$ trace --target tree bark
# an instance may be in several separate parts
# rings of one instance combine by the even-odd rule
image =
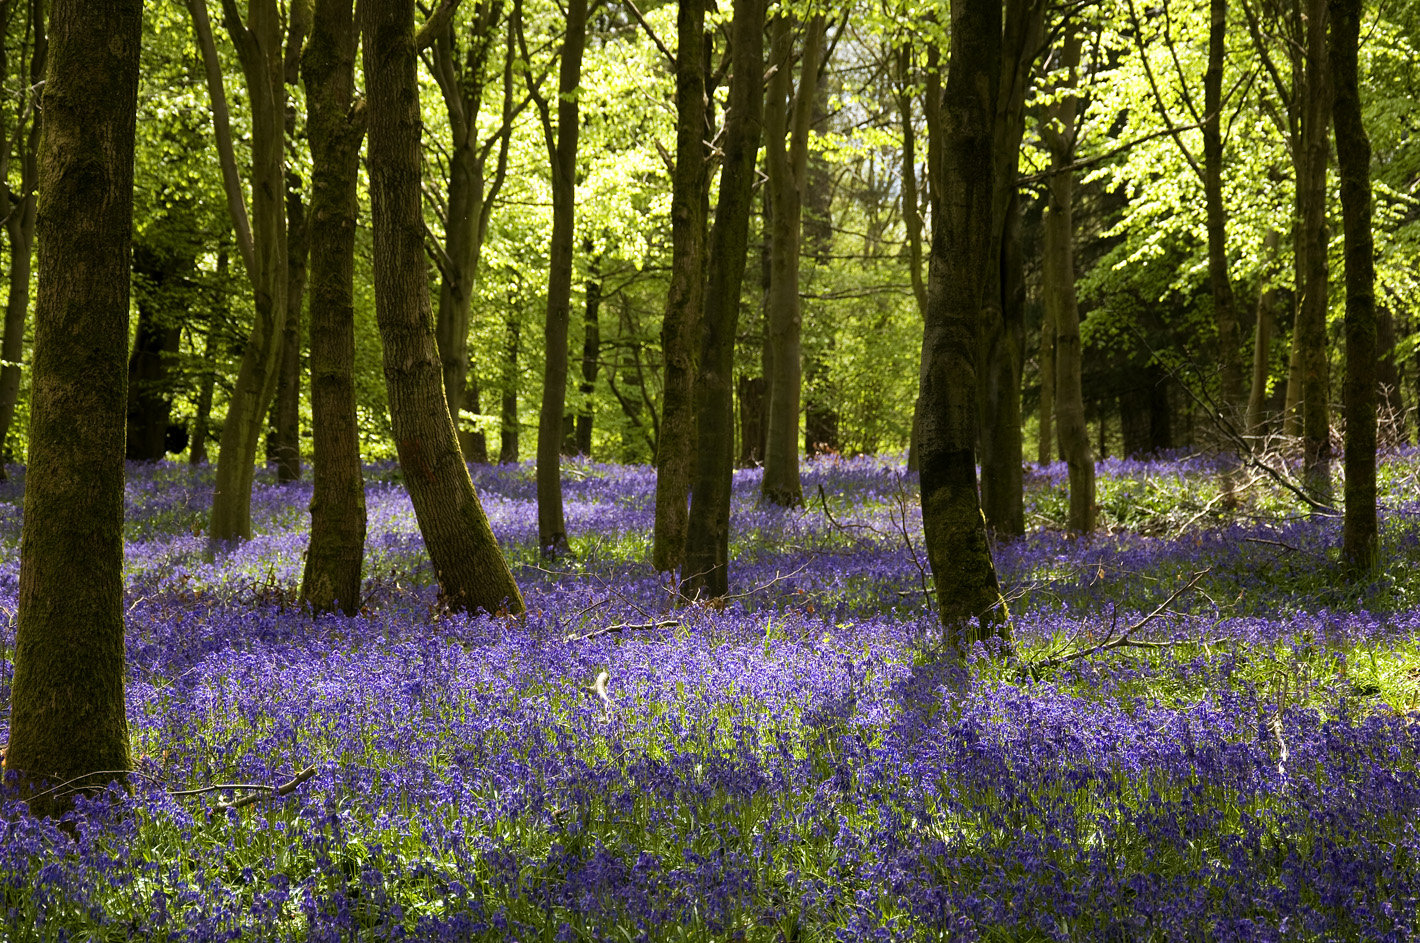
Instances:
[[[519,459],[518,374],[518,363],[520,343],[520,326],[515,316],[508,316],[506,323],[506,355],[503,362],[500,421],[500,443],[499,460],[500,464],[516,463]]]
[[[1047,206],[1044,221],[1043,291],[1047,320],[1055,326],[1055,402],[1060,449],[1067,464],[1070,492],[1068,527],[1078,533],[1087,533],[1095,529],[1095,460],[1091,453],[1082,391],[1082,356],[1075,282],[1073,219],[1073,171],[1068,169],[1074,160],[1077,130],[1078,97],[1068,94],[1047,108],[1040,132],[1051,155],[1051,175],[1047,182]],[[1063,39],[1062,64],[1069,72],[1069,84],[1074,86],[1080,60],[1082,41],[1080,34],[1072,28]]]
[[[309,230],[310,254],[310,353],[313,471],[311,535],[302,578],[302,599],[316,613],[338,610],[353,616],[360,608],[363,553],[367,517],[360,458],[354,377],[354,241],[358,215],[357,189],[360,145],[365,131],[364,103],[354,99],[354,75],[358,28],[351,13],[354,0],[316,0],[311,30],[302,65],[308,104],[307,126],[312,156],[312,187]]]
[[[1328,8],[1327,0],[1307,0],[1305,60],[1293,64],[1303,64],[1300,148],[1294,148],[1298,218],[1296,249],[1303,281],[1298,287],[1299,306],[1294,341],[1299,347],[1301,414],[1304,483],[1313,498],[1324,505],[1332,502],[1330,423],[1330,369],[1327,351],[1326,321],[1329,304],[1327,197],[1327,166],[1330,148],[1329,129],[1332,107],[1331,77],[1326,47]]]
[[[140,0],[112,0],[104,5],[54,0],[39,165],[38,270],[32,411],[20,558],[18,621],[5,770],[14,773],[33,814],[57,816],[72,805],[74,793],[122,778],[130,763],[124,692],[123,554],[124,448],[134,149],[142,26]],[[41,791],[44,782],[63,789]]]
[[[1375,284],[1370,175],[1371,148],[1363,122],[1359,86],[1358,53],[1362,0],[1328,0],[1331,21],[1329,61],[1334,83],[1333,118],[1335,126],[1345,242],[1345,409],[1343,558],[1355,571],[1369,571],[1377,564],[1378,536],[1376,484],[1377,338],[1374,288]]]
[[[228,252],[225,245],[217,253],[216,275],[218,300],[210,309],[203,356],[203,366],[199,382],[199,392],[189,448],[189,464],[194,467],[207,463],[207,446],[211,409],[217,369],[216,364],[220,321],[227,313],[225,286],[228,269]]]
[[[1407,430],[1407,419],[1402,392],[1400,372],[1396,360],[1396,339],[1394,317],[1389,307],[1378,307],[1376,312],[1377,324],[1377,377],[1383,422],[1378,439],[1378,446],[1392,449],[1408,441]]]
[[[1266,262],[1260,288],[1255,323],[1252,378],[1247,412],[1246,433],[1253,442],[1259,444],[1264,433],[1266,389],[1269,377],[1271,334],[1276,291],[1271,279],[1272,266],[1275,262],[1280,237],[1275,229],[1269,229],[1264,238],[1264,255]]]
[[[549,275],[544,333],[545,369],[538,431],[536,479],[540,551],[549,556],[567,551],[568,547],[560,473],[562,433],[568,371],[568,336],[575,227],[575,196],[579,119],[577,96],[586,37],[587,0],[569,0],[559,71],[557,122],[554,130],[548,102],[541,96],[528,73],[529,87],[540,113],[550,163],[553,203],[553,227],[550,242]]]
[[[215,138],[237,242],[254,292],[255,316],[243,352],[223,426],[209,532],[214,541],[221,542],[251,537],[250,500],[256,452],[266,425],[267,411],[276,387],[287,307],[287,255],[285,214],[284,129],[285,92],[282,50],[283,16],[277,0],[251,0],[245,25],[234,0],[222,0],[225,26],[237,51],[245,80],[251,112],[251,215],[248,221],[245,198],[239,181],[221,71],[204,0],[188,0],[205,66],[214,119]]]
[[[174,304],[173,283],[190,275],[193,259],[169,249],[140,245],[133,251],[133,275],[136,286],[138,319],[133,347],[128,366],[128,386],[126,412],[126,459],[138,461],[156,461],[164,458],[171,410],[171,383],[169,379],[169,364],[179,351],[180,331],[169,309]]]
[[[599,316],[602,296],[602,281],[599,258],[594,256],[589,264],[588,277],[584,285],[585,302],[583,324],[583,343],[581,367],[582,381],[578,390],[582,398],[577,410],[575,440],[578,455],[590,457],[592,453],[592,438],[594,414],[594,397],[599,370],[601,345]],[[590,256],[594,248],[589,239],[584,248]]]
[[[978,322],[990,265],[997,264],[991,241],[996,104],[1001,62],[1001,4],[995,0],[963,0],[952,7],[950,62],[942,115],[940,212],[934,219],[920,383],[919,443],[923,521],[928,555],[947,646],[959,653],[988,636],[1009,637],[977,488],[975,454],[979,417],[977,405]]]
[[[657,470],[652,561],[657,572],[678,571],[684,558],[690,484],[695,444],[694,386],[696,378],[697,342],[704,305],[706,219],[705,192],[707,175],[704,16],[704,0],[678,0],[676,69],[677,145],[671,204],[672,247],[671,276],[661,333],[664,369],[661,428],[656,457]]]
[[[696,383],[697,438],[695,476],[692,488],[685,556],[681,573],[681,594],[686,598],[718,598],[728,594],[728,537],[734,455],[733,394],[734,349],[747,251],[755,168],[762,132],[765,0],[735,0],[731,28],[732,73],[724,129],[724,154],[716,213],[709,241],[708,275],[700,337],[699,374]]]
[[[446,401],[425,269],[421,191],[421,128],[414,34],[413,0],[365,0],[364,72],[369,96],[369,135],[368,158],[372,212],[376,313],[383,344],[383,361],[394,436],[404,476],[444,602],[457,610],[522,613],[523,599],[496,542],[464,464]]]
[[[1220,375],[1220,407],[1225,427],[1240,429],[1244,406],[1242,369],[1240,353],[1241,343],[1234,295],[1230,278],[1226,238],[1227,214],[1223,203],[1222,182],[1224,155],[1222,133],[1222,90],[1227,28],[1227,0],[1210,0],[1210,24],[1208,62],[1204,77],[1205,108],[1202,131],[1204,148],[1203,169],[1208,243],[1209,273],[1215,323],[1218,334]]]
[[[791,94],[792,52],[792,25],[788,13],[780,13],[771,24],[772,57],[776,67],[768,85],[764,117],[764,135],[772,227],[771,270],[768,304],[768,410],[762,496],[765,501],[787,508],[803,504],[799,467],[799,424],[802,387],[801,316],[799,293],[799,253],[802,208],[808,179],[808,141],[825,28],[823,14],[816,15],[805,28],[797,87]]]
[[[300,391],[303,305],[307,279],[308,237],[306,213],[302,198],[300,178],[292,171],[287,176],[287,308],[284,327],[278,383],[273,406],[273,437],[268,449],[268,463],[275,463],[277,481],[286,482],[299,480],[301,473],[300,427]]]

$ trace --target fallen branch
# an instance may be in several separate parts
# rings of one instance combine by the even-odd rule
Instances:
[[[1177,589],[1163,602],[1147,615],[1124,629],[1122,633],[1116,634],[1116,625],[1112,624],[1104,640],[1092,646],[1022,665],[1018,672],[1020,676],[1038,677],[1040,672],[1106,651],[1124,647],[1149,648],[1154,649],[1170,647],[1181,644],[1217,644],[1227,639],[1196,642],[1191,641],[1151,642],[1133,640],[1132,635],[1152,622],[1180,597],[1195,586],[1211,571],[1210,567],[1195,573],[1188,583]]]
[[[1279,547],[1285,550],[1293,552],[1325,559],[1323,555],[1294,546],[1284,542],[1270,539],[1253,537],[1244,537],[1242,541]]]
[[[276,787],[242,785],[241,788],[252,788],[266,790],[266,792],[256,792],[227,803],[221,803],[213,807],[213,811],[219,812],[239,809],[265,799],[280,798],[290,794],[303,784],[315,776],[318,768],[313,765],[299,772],[288,782]],[[193,792],[210,791],[205,789]]]
[[[563,641],[569,642],[586,640],[614,633],[619,633],[623,631],[631,631],[652,630],[680,626],[680,620],[662,620],[645,623],[620,623],[608,626],[583,635],[567,635]]]

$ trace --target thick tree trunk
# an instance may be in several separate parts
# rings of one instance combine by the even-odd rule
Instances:
[[[268,447],[268,463],[275,463],[278,482],[299,481],[301,470],[300,429],[300,391],[303,305],[307,278],[308,237],[306,214],[302,199],[300,178],[295,173],[287,173],[287,311],[284,326],[280,367],[273,409],[273,438]]]
[[[443,376],[434,332],[425,267],[421,196],[421,129],[412,0],[365,0],[364,72],[369,96],[369,134],[368,157],[372,211],[376,313],[383,343],[383,360],[393,431],[400,463],[444,602],[454,609],[519,612],[525,609],[520,592],[499,549],[463,461],[443,391]]]
[[[768,305],[767,346],[770,361],[766,376],[768,387],[768,412],[762,498],[785,508],[803,503],[799,466],[799,427],[802,378],[799,282],[799,253],[802,208],[807,184],[808,141],[825,28],[823,14],[816,15],[805,28],[798,83],[791,100],[792,26],[788,13],[780,13],[771,24],[772,58],[777,67],[769,81],[764,116],[764,133],[772,229],[771,270]]]
[[[585,298],[581,371],[582,379],[579,389],[581,397],[576,419],[575,443],[578,454],[590,457],[592,453],[592,444],[594,397],[600,362],[600,324],[599,317],[602,294],[602,285],[599,259],[594,257],[589,266],[588,278],[584,286]],[[589,242],[584,248],[590,254],[593,248]]]
[[[499,460],[500,464],[516,463],[519,459],[518,372],[518,363],[520,343],[520,326],[515,317],[511,316],[506,321],[506,353],[503,364],[500,418],[500,441]]]
[[[928,286],[929,298],[922,355],[919,427],[922,509],[928,556],[947,645],[959,653],[990,635],[1009,636],[977,489],[975,454],[979,416],[976,400],[979,315],[990,266],[996,263],[991,237],[994,178],[993,144],[1001,54],[1001,4],[995,0],[964,0],[953,5],[949,72],[941,119],[942,132],[940,210],[934,220]]]
[[[740,416],[740,447],[739,466],[752,467],[762,464],[765,444],[765,431],[764,422],[766,391],[766,384],[763,377],[741,377],[737,380],[737,392]]]
[[[1082,392],[1082,357],[1075,283],[1073,228],[1073,172],[1067,169],[1075,158],[1077,97],[1066,96],[1047,109],[1041,132],[1051,154],[1052,174],[1048,181],[1046,211],[1044,221],[1043,292],[1047,318],[1055,327],[1055,403],[1060,449],[1067,464],[1070,488],[1069,526],[1074,532],[1087,533],[1095,527],[1095,461],[1091,453]],[[1062,57],[1073,84],[1080,59],[1082,39],[1078,32],[1071,31],[1064,39]]]
[[[1225,428],[1241,429],[1245,403],[1240,349],[1241,343],[1235,300],[1230,278],[1226,239],[1227,216],[1223,201],[1222,185],[1223,167],[1222,110],[1223,78],[1227,25],[1227,0],[1210,0],[1210,32],[1207,67],[1204,77],[1205,111],[1202,130],[1204,146],[1204,184],[1207,226],[1210,283],[1219,348],[1220,386],[1219,404]]]
[[[313,471],[311,534],[302,580],[302,598],[316,613],[338,610],[353,616],[360,608],[363,552],[367,516],[360,458],[354,377],[354,241],[358,215],[357,190],[360,145],[366,128],[363,104],[354,102],[354,73],[358,28],[352,17],[352,0],[316,0],[302,68],[307,92],[309,136],[313,165],[310,224],[310,353]]]
[[[74,794],[122,777],[130,762],[124,691],[123,557],[124,449],[134,150],[142,7],[140,0],[112,0],[104,5],[54,0],[50,32],[50,62],[44,91],[37,230],[39,253],[32,410],[20,558],[17,630],[5,771],[17,775],[20,792],[36,815],[59,815],[72,805]],[[63,789],[39,791],[43,782]]]
[[[732,73],[724,134],[724,157],[716,213],[709,244],[709,267],[700,340],[700,369],[696,384],[697,438],[695,476],[692,489],[685,557],[681,573],[681,593],[687,598],[718,598],[728,594],[728,536],[734,452],[732,381],[740,299],[748,246],[748,232],[763,108],[761,77],[764,71],[763,40],[766,3],[762,0],[735,0],[731,33]]]
[[[1330,146],[1331,80],[1326,48],[1328,9],[1326,0],[1306,0],[1307,8],[1302,110],[1301,145],[1293,151],[1298,211],[1297,250],[1303,282],[1298,287],[1299,306],[1295,332],[1301,375],[1301,431],[1303,442],[1303,479],[1313,499],[1326,505],[1332,502],[1330,423],[1330,371],[1327,350],[1326,321],[1329,304],[1327,202],[1327,167]]]
[[[657,572],[678,571],[684,558],[688,513],[687,506],[695,445],[695,386],[698,337],[704,304],[706,223],[704,195],[707,175],[705,146],[706,128],[704,0],[678,0],[676,66],[677,148],[673,182],[671,212],[672,244],[671,276],[661,333],[664,369],[661,430],[656,457],[657,470],[652,561]]]
[[[562,433],[568,371],[568,336],[575,227],[576,164],[580,122],[576,93],[579,86],[587,23],[587,0],[569,0],[560,66],[555,134],[547,102],[537,97],[551,166],[553,209],[548,288],[544,333],[545,368],[538,432],[536,479],[540,551],[555,555],[568,549],[560,471]]]
[[[188,0],[204,61],[214,117],[215,137],[230,211],[238,244],[254,294],[255,316],[243,352],[222,430],[210,529],[211,539],[220,542],[251,537],[250,499],[256,453],[266,426],[267,411],[276,387],[287,307],[287,256],[284,193],[284,74],[281,41],[284,18],[276,0],[250,0],[247,23],[243,24],[235,0],[223,0],[224,24],[238,53],[247,90],[251,116],[251,209],[250,224],[237,169],[220,67],[204,0]]]
[[[1266,262],[1257,306],[1254,335],[1252,377],[1247,413],[1246,433],[1252,441],[1254,449],[1261,445],[1261,438],[1264,434],[1266,389],[1269,377],[1271,333],[1274,313],[1276,290],[1271,278],[1272,266],[1275,262],[1279,243],[1279,233],[1274,229],[1269,229],[1264,239],[1264,255]]]
[[[133,273],[136,284],[138,321],[127,373],[128,383],[126,414],[126,459],[138,461],[157,461],[164,457],[171,410],[171,392],[168,366],[179,350],[180,332],[169,311],[173,282],[188,275],[193,261],[168,250],[139,245],[133,252]]]
[[[1363,122],[1359,86],[1358,50],[1363,6],[1361,0],[1328,0],[1331,21],[1329,60],[1334,82],[1333,109],[1345,239],[1345,408],[1343,559],[1358,572],[1373,569],[1378,557],[1377,489],[1376,477],[1377,347],[1370,172],[1371,148]]]

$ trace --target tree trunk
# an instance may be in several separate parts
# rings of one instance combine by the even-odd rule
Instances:
[[[1369,571],[1377,564],[1378,544],[1376,461],[1377,353],[1370,170],[1371,148],[1363,122],[1359,86],[1358,50],[1362,0],[1328,0],[1332,22],[1328,57],[1334,81],[1333,119],[1335,126],[1345,242],[1345,408],[1343,559],[1357,571]]]
[[[545,366],[538,434],[536,482],[538,506],[539,546],[543,554],[554,555],[567,551],[568,547],[560,473],[560,458],[568,369],[568,336],[575,227],[576,166],[579,131],[578,89],[586,37],[587,0],[570,0],[560,61],[556,128],[554,132],[548,103],[537,94],[529,71],[529,82],[539,109],[551,168],[553,207],[553,225],[550,243],[549,275],[544,335]]]
[[[962,654],[974,641],[995,635],[1008,640],[1009,634],[977,492],[975,456],[979,416],[976,400],[979,316],[990,265],[997,264],[991,238],[994,179],[993,143],[1001,56],[1001,4],[995,0],[965,0],[952,6],[950,65],[941,115],[942,143],[940,210],[934,219],[920,383],[919,444],[923,522],[929,560],[947,645]]]
[[[311,33],[302,64],[308,103],[307,127],[312,157],[310,241],[310,354],[313,472],[310,539],[302,580],[302,598],[315,613],[339,610],[354,616],[360,609],[363,550],[367,518],[360,457],[354,381],[354,241],[358,215],[357,188],[360,146],[365,130],[363,103],[354,101],[354,74],[358,29],[352,14],[353,0],[315,0]]]
[[[464,464],[443,390],[443,375],[434,333],[424,258],[421,194],[421,129],[412,0],[365,0],[364,72],[369,96],[369,136],[368,155],[374,247],[374,288],[392,426],[400,463],[444,603],[457,610],[522,613],[524,602],[496,542]]]
[[[752,467],[762,464],[765,441],[764,415],[765,411],[766,385],[763,377],[740,377],[737,383],[737,392],[740,410],[740,449],[739,466]]]
[[[1091,453],[1082,392],[1082,356],[1076,295],[1073,232],[1073,171],[1067,169],[1074,160],[1077,131],[1076,122],[1078,99],[1069,94],[1048,108],[1040,132],[1051,154],[1051,173],[1047,189],[1047,208],[1044,219],[1043,294],[1047,319],[1055,325],[1055,402],[1060,449],[1067,464],[1070,488],[1069,528],[1079,534],[1093,531],[1095,524],[1095,461]],[[1082,41],[1079,33],[1072,30],[1063,38],[1062,63],[1069,71],[1072,86],[1079,66]]]
[[[1241,429],[1244,403],[1240,348],[1241,344],[1235,300],[1230,278],[1226,239],[1227,214],[1223,202],[1222,184],[1223,166],[1222,111],[1223,77],[1227,24],[1227,0],[1210,0],[1210,32],[1207,67],[1204,77],[1205,110],[1202,129],[1204,148],[1204,184],[1207,226],[1210,283],[1219,348],[1220,382],[1220,407],[1224,428]]]
[[[1040,386],[1037,464],[1042,467],[1054,461],[1055,447],[1054,415],[1056,407],[1057,347],[1057,326],[1055,316],[1056,307],[1048,302],[1043,305],[1038,367]],[[1050,299],[1050,289],[1042,289],[1045,299]]]
[[[602,285],[599,258],[593,257],[589,266],[588,278],[584,286],[585,298],[582,361],[581,365],[582,381],[579,390],[581,397],[576,420],[575,442],[578,454],[590,457],[592,453],[592,442],[594,398],[600,362],[600,327],[599,316],[602,292]],[[589,242],[584,247],[590,255],[594,247]]]
[[[220,542],[251,537],[250,499],[256,454],[267,419],[267,411],[276,387],[287,307],[287,256],[284,193],[284,74],[281,44],[283,17],[277,0],[251,0],[245,26],[234,0],[223,0],[224,24],[238,53],[246,85],[251,115],[251,216],[249,221],[237,169],[221,71],[204,0],[188,0],[204,61],[213,112],[216,144],[237,241],[254,294],[255,316],[243,352],[222,430],[210,529],[211,539]]]
[[[799,426],[802,378],[799,264],[801,213],[807,185],[808,140],[825,29],[823,14],[816,15],[805,28],[797,88],[791,96],[792,28],[788,13],[780,13],[771,24],[772,58],[777,67],[769,81],[764,116],[764,135],[772,230],[767,336],[768,368],[768,413],[762,495],[765,500],[785,508],[803,503],[799,466]]]
[[[656,457],[657,468],[652,563],[658,572],[678,571],[684,558],[690,482],[695,446],[695,413],[696,347],[704,303],[706,221],[704,196],[707,173],[705,146],[706,128],[704,0],[678,0],[676,67],[677,147],[671,206],[672,246],[671,275],[661,333],[664,369],[661,430]]]
[[[203,365],[199,382],[199,392],[189,450],[189,464],[194,467],[207,463],[207,444],[211,409],[217,369],[216,362],[220,322],[227,312],[225,285],[228,268],[228,253],[225,247],[218,249],[216,270],[218,287],[216,293],[219,300],[210,310],[203,355]]]
[[[1379,433],[1378,445],[1392,449],[1408,441],[1407,432],[1407,419],[1401,385],[1401,378],[1396,359],[1396,339],[1394,317],[1389,307],[1378,307],[1376,312],[1377,322],[1377,376],[1383,423]]]
[[[1280,237],[1275,229],[1269,229],[1264,239],[1264,257],[1266,261],[1258,301],[1254,337],[1252,380],[1247,412],[1246,433],[1253,442],[1255,447],[1259,446],[1264,433],[1266,389],[1269,377],[1271,333],[1276,290],[1271,278],[1272,266],[1275,262]]]
[[[298,481],[301,473],[300,420],[301,334],[303,307],[307,277],[308,240],[306,214],[302,199],[300,178],[293,172],[287,174],[287,311],[284,325],[280,369],[273,410],[274,437],[268,450],[268,464],[274,459],[278,482]]]
[[[1329,121],[1331,117],[1331,80],[1326,48],[1328,8],[1326,0],[1306,0],[1307,9],[1302,112],[1301,147],[1293,150],[1299,222],[1297,234],[1302,282],[1297,288],[1300,301],[1295,332],[1301,370],[1301,430],[1303,442],[1303,479],[1314,500],[1327,505],[1332,502],[1330,423],[1330,372],[1327,351],[1326,321],[1329,305],[1327,199],[1327,164],[1329,156]]]
[[[516,463],[519,459],[518,376],[518,362],[520,343],[520,326],[515,317],[509,316],[506,322],[506,354],[503,364],[500,421],[500,441],[499,462],[503,464]]]
[[[21,544],[16,645],[5,765],[35,815],[59,815],[72,806],[74,794],[122,777],[130,762],[124,691],[123,556],[124,450],[134,147],[142,25],[140,0],[113,0],[103,5],[54,0],[50,36],[52,47],[43,98],[44,122],[39,161],[38,269],[32,410]],[[64,789],[39,792],[44,782]]]
[[[916,132],[913,117],[913,97],[911,93],[914,83],[911,45],[907,44],[897,50],[898,67],[897,98],[903,143],[902,160],[902,210],[907,239],[909,274],[919,315],[925,316],[927,301],[926,286],[922,270],[922,239],[923,219],[920,210],[916,160]]]
[[[681,594],[686,598],[718,598],[728,594],[728,539],[734,452],[732,382],[740,300],[748,247],[748,235],[756,162],[762,132],[765,0],[735,0],[731,28],[732,73],[723,136],[724,159],[714,222],[709,241],[709,266],[701,334],[700,369],[696,384],[697,438],[695,476],[692,488],[685,556],[681,572]]]
[[[171,384],[168,367],[178,351],[180,331],[170,314],[172,283],[189,275],[193,260],[167,249],[141,245],[133,252],[133,276],[136,283],[138,321],[127,373],[126,435],[125,458],[137,461],[157,461],[164,457],[171,410]]]

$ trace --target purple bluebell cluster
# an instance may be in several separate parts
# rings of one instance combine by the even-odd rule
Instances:
[[[137,767],[130,789],[81,798],[66,830],[5,799],[0,810],[0,939],[331,940],[1412,940],[1420,930],[1420,764],[1413,710],[1420,706],[1420,603],[1410,599],[1406,571],[1417,562],[1415,456],[1391,457],[1384,517],[1385,568],[1364,586],[1347,585],[1333,561],[1334,521],[1280,517],[1264,502],[1225,526],[1208,517],[1179,529],[1176,508],[1084,540],[1046,528],[996,548],[1017,642],[1010,657],[976,650],[963,666],[939,655],[940,632],[927,593],[915,480],[887,458],[823,459],[805,467],[806,509],[758,507],[758,472],[736,472],[730,601],[677,609],[673,586],[647,566],[654,477],[646,468],[570,462],[565,489],[574,556],[539,560],[529,467],[474,468],[479,494],[529,601],[522,620],[450,613],[440,607],[397,468],[370,467],[365,614],[312,619],[295,605],[311,484],[259,480],[252,508],[259,535],[239,547],[211,548],[203,532],[211,475],[171,465],[131,466],[128,490],[128,698]],[[1214,471],[1204,459],[1102,466],[1102,504],[1161,488],[1206,505]],[[22,468],[0,485],[0,612],[14,612]],[[1025,664],[1087,646],[1142,621],[1132,638],[1157,647],[1119,649],[1032,673]],[[218,783],[280,785],[311,766],[316,774],[284,796],[224,809],[250,787],[183,794]],[[1036,507],[1059,501],[1060,474],[1050,467],[1030,481]],[[0,623],[0,696],[8,699],[14,624]],[[1147,614],[1203,569],[1198,585],[1150,621]]]

